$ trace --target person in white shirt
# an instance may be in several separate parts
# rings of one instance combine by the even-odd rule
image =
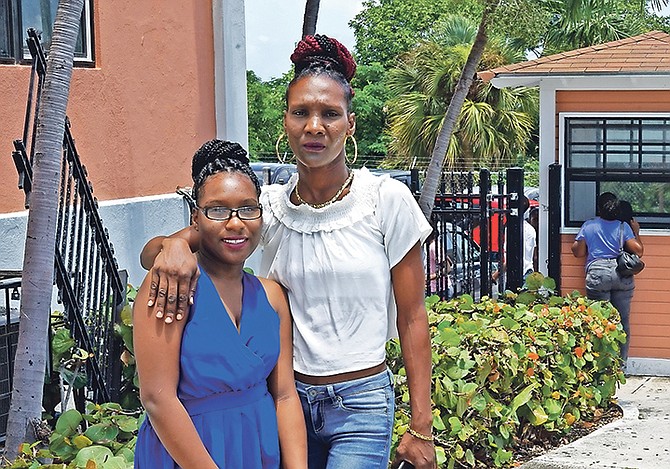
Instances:
[[[535,257],[537,242],[537,235],[536,230],[529,222],[525,215],[529,208],[529,199],[524,195],[521,204],[521,210],[524,215],[523,222],[523,278],[524,280],[532,273],[536,270],[535,261]]]
[[[377,177],[365,169],[350,169],[344,144],[355,133],[356,123],[351,107],[353,92],[350,83],[356,67],[349,51],[337,41],[322,35],[304,37],[298,44],[291,58],[295,66],[295,77],[288,86],[284,128],[297,163],[297,172],[286,185],[265,186],[260,199],[265,214],[261,243],[263,249],[260,274],[277,281],[287,289],[294,323],[294,366],[297,390],[301,399],[308,432],[309,468],[346,467],[371,469],[388,467],[394,416],[394,398],[391,377],[385,363],[385,345],[388,337],[399,336],[409,386],[411,417],[408,430],[401,438],[392,467],[397,468],[403,459],[419,469],[436,469],[436,457],[432,435],[430,336],[424,295],[425,282],[421,246],[432,230],[407,186],[388,177]],[[185,316],[197,267],[190,250],[195,247],[198,234],[189,227],[169,237],[152,239],[142,252],[142,265],[152,267],[152,286],[159,316],[170,322]]]

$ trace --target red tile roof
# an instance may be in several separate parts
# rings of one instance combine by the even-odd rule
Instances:
[[[659,31],[653,31],[637,36],[539,58],[534,60],[503,66],[490,70],[479,72],[478,77],[487,82],[498,76],[519,76],[578,75],[643,74],[670,74],[670,34]]]

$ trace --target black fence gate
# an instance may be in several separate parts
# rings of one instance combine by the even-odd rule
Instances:
[[[507,289],[516,290],[523,285],[523,215],[521,208],[524,185],[523,168],[513,168],[492,175],[486,168],[478,172],[447,172],[443,173],[431,218],[434,231],[426,245],[426,291],[428,295],[436,294],[445,299],[468,293],[477,299],[483,296],[495,297]]]

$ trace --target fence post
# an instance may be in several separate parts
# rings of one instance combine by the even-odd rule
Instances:
[[[419,177],[419,173],[418,169],[414,168],[410,170],[410,189],[413,195],[420,194],[421,189]]]
[[[110,368],[111,368],[109,389],[110,399],[113,402],[120,402],[121,392],[122,370],[122,363],[121,356],[123,349],[123,339],[117,335],[113,330],[112,332],[111,350],[109,352],[111,359]],[[119,271],[121,282],[126,288],[121,292],[115,292],[114,297],[114,304],[112,306],[114,310],[113,319],[114,324],[121,322],[121,313],[127,302],[127,294],[128,274],[126,269]]]
[[[505,255],[506,259],[506,281],[507,289],[514,291],[518,290],[523,284],[523,213],[521,213],[521,200],[523,196],[524,182],[524,172],[522,168],[509,168],[506,175],[508,199],[506,230],[506,251]]]
[[[548,276],[555,280],[557,293],[561,291],[561,235],[560,231],[561,227],[562,197],[561,177],[562,169],[561,165],[554,163],[549,166],[549,193],[548,216]]]
[[[491,190],[491,178],[489,169],[484,168],[480,170],[479,179],[479,201],[480,213],[479,217],[480,237],[480,289],[482,293],[490,296],[492,292],[491,279],[491,256],[489,238],[490,240],[490,209],[489,194]]]

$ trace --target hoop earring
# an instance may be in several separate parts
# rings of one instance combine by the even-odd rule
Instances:
[[[352,142],[354,146],[354,155],[353,160],[349,161],[347,158],[347,163],[349,166],[353,166],[357,159],[358,153],[358,149],[356,140],[354,136],[350,135],[346,138],[351,138]],[[346,144],[346,140],[345,138],[345,142]]]
[[[279,146],[285,135],[283,131],[278,138],[275,145],[276,156],[279,162],[283,164],[287,164],[291,162],[293,159],[291,158],[287,158],[288,152],[284,152],[283,157],[280,153]]]

